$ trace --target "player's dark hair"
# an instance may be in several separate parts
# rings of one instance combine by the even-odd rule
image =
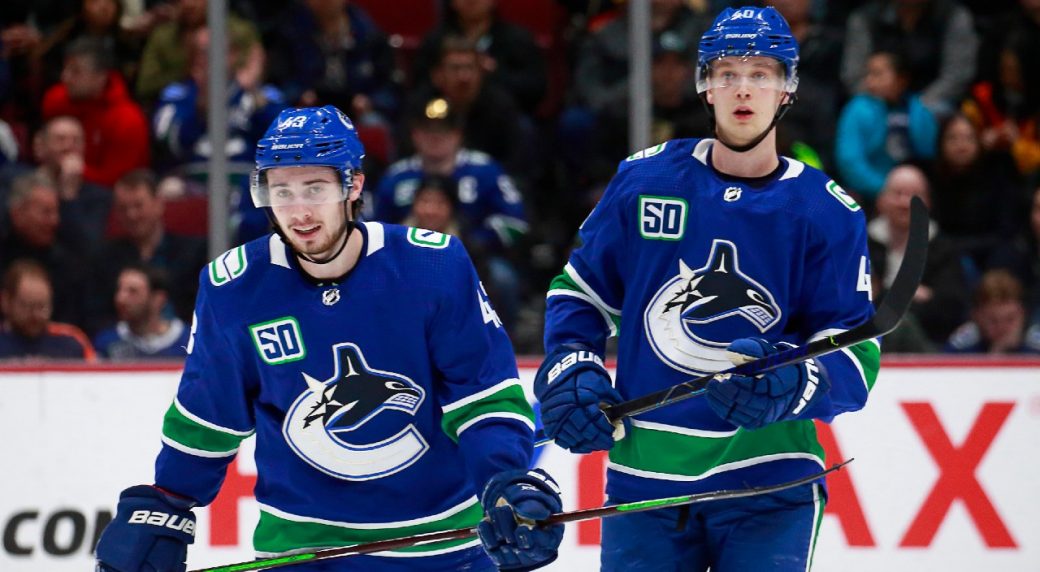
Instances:
[[[981,278],[973,296],[973,304],[975,308],[979,308],[987,304],[992,303],[1023,301],[1023,287],[1020,281],[1008,271],[1003,269],[988,270]]]
[[[167,271],[163,268],[139,262],[132,262],[123,266],[120,270],[119,274],[121,275],[126,272],[137,272],[143,275],[151,292],[163,291],[168,293],[170,280]]]
[[[870,57],[880,56],[886,59],[896,75],[905,80],[909,84],[912,78],[912,72],[909,66],[907,57],[903,50],[891,48],[886,48],[873,51],[870,55]]]
[[[144,186],[153,197],[157,195],[158,189],[158,182],[156,174],[152,170],[145,168],[139,168],[127,172],[116,181],[115,185],[133,188]]]
[[[458,204],[458,184],[452,176],[443,175],[427,174],[422,178],[419,186],[415,192],[415,198],[417,199],[419,195],[425,192],[438,192],[444,195],[454,207]]]
[[[438,65],[442,63],[448,55],[456,53],[468,53],[478,55],[480,52],[475,42],[459,35],[453,34],[447,34],[440,42],[437,61]]]
[[[107,72],[115,68],[115,58],[112,49],[103,39],[90,37],[82,37],[71,42],[65,51],[65,58],[67,60],[73,57],[87,57],[91,62],[93,69],[98,72]]]

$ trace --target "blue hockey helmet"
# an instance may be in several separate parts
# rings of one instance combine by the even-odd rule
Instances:
[[[360,172],[364,151],[352,121],[339,109],[330,104],[320,108],[289,108],[282,110],[256,145],[256,166],[251,179],[250,192],[255,205],[259,207],[271,207],[271,200],[266,183],[265,170],[278,167],[313,166],[326,166],[335,169],[340,176],[342,184],[341,193],[323,200],[346,201],[353,187],[354,174]]]
[[[797,67],[799,56],[799,48],[787,22],[774,7],[743,7],[739,8],[727,8],[719,14],[708,31],[703,34],[699,44],[696,78],[698,94],[708,90],[708,73],[711,62],[723,57],[740,57],[763,56],[778,60],[785,67],[786,77],[784,90],[789,93],[795,93],[798,84]]]

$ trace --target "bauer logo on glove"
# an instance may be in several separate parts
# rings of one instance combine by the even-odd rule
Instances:
[[[173,530],[181,531],[194,537],[195,529],[195,522],[185,517],[179,516],[157,511],[138,510],[133,512],[131,516],[128,520],[128,524],[145,524],[169,528]]]
[[[603,360],[596,354],[590,351],[577,351],[566,355],[554,364],[548,373],[547,379],[547,383],[551,384],[558,378],[560,374],[579,362],[590,362],[598,365],[604,368]]]

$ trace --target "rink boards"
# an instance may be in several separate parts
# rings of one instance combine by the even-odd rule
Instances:
[[[914,572],[926,570],[1028,572],[1040,570],[1040,388],[1040,361],[888,361],[884,368],[866,409],[820,426],[820,435],[832,459],[855,457],[855,463],[829,481],[831,496],[818,545],[815,570]],[[99,529],[111,518],[118,492],[129,484],[149,482],[163,415],[174,392],[180,370],[175,367],[86,368],[71,365],[41,371],[26,367],[0,367],[0,457],[3,461],[0,501],[1,571],[37,571],[90,570],[91,550]],[[231,469],[220,497],[210,508],[199,511],[199,534],[189,556],[189,569],[251,559],[250,535],[258,513],[250,492],[255,473],[250,439]],[[550,445],[538,460],[562,484],[567,510],[602,503],[603,456],[576,457]],[[559,561],[545,570],[595,570],[598,562],[598,523],[569,525]],[[537,362],[523,360],[520,377],[529,383]]]

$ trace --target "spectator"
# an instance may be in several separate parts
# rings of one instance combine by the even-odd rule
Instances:
[[[901,56],[892,52],[876,52],[868,58],[864,83],[866,90],[849,101],[842,110],[837,127],[835,152],[838,168],[844,182],[868,206],[872,206],[882,188],[888,173],[895,165],[915,159],[929,159],[934,156],[938,126],[934,116],[923,104],[918,94],[908,92],[910,80]]]
[[[474,43],[480,54],[480,65],[488,82],[513,95],[519,107],[528,115],[533,114],[546,92],[547,79],[544,57],[531,34],[524,28],[502,20],[496,14],[497,0],[450,0],[441,26],[430,33],[423,41],[413,66],[413,75],[418,83],[426,83],[438,57],[439,50],[445,37],[453,35],[463,37]]]
[[[464,129],[463,146],[485,152],[503,164],[509,173],[530,173],[533,162],[530,158],[531,142],[533,138],[531,125],[524,122],[515,101],[509,93],[485,82],[480,53],[472,42],[458,36],[446,36],[441,45],[440,56],[431,73],[431,86],[416,89],[408,105],[408,115],[412,117],[422,112],[431,99],[442,98],[463,117]],[[399,148],[410,149],[409,140],[403,140]]]
[[[612,108],[627,106],[628,94],[628,70],[629,50],[627,10],[622,15],[589,35],[581,45],[577,57],[573,84],[574,93],[579,104],[597,114]],[[697,15],[680,0],[651,0],[651,32],[655,38],[666,32],[671,32],[688,46],[690,58],[695,58],[697,41],[710,25],[710,20]]]
[[[113,210],[117,225],[125,231],[127,236],[105,242],[95,255],[91,300],[93,304],[88,317],[88,331],[94,332],[115,321],[116,313],[112,303],[117,287],[117,280],[121,269],[134,264],[143,264],[163,270],[169,279],[169,297],[173,310],[169,313],[187,322],[191,319],[199,273],[208,260],[205,241],[198,238],[175,235],[166,231],[163,224],[164,207],[162,198],[158,196],[155,177],[150,171],[140,170],[129,173],[115,185]]]
[[[257,142],[267,127],[284,106],[282,95],[278,89],[262,82],[265,55],[260,43],[249,43],[247,38],[232,36],[228,53],[228,71],[231,76],[228,97],[227,139],[224,154],[230,163],[230,183],[236,194],[234,221],[237,227],[237,242],[244,242],[268,233],[268,218],[253,206],[248,193],[248,175],[252,170],[252,160]],[[192,33],[189,75],[181,81],[171,84],[163,90],[154,118],[154,131],[161,157],[159,163],[161,170],[178,169],[181,174],[208,181],[208,161],[213,151],[208,132],[207,116],[208,62],[209,30],[203,26]]]
[[[782,153],[822,169],[833,164],[834,128],[837,121],[842,95],[840,79],[842,40],[841,31],[823,24],[820,17],[813,17],[812,0],[771,0],[767,3],[774,6],[788,22],[799,47],[798,78],[798,99],[804,103],[789,107],[782,122],[777,123],[778,144]]]
[[[283,13],[282,24],[276,28],[268,69],[271,79],[283,89],[286,101],[302,107],[332,104],[344,110],[359,124],[385,124],[396,119],[399,103],[398,87],[394,80],[394,57],[386,37],[363,10],[345,0],[297,0]]]
[[[932,213],[942,232],[956,243],[959,250],[970,256],[976,268],[984,269],[996,248],[1011,241],[1021,226],[1025,194],[1015,168],[1006,153],[986,152],[982,147],[979,136],[972,123],[963,115],[958,113],[946,119],[940,128],[938,157],[931,174],[931,187],[934,191]]]
[[[50,88],[44,96],[42,111],[44,119],[65,115],[77,118],[82,125],[85,135],[83,179],[93,183],[110,186],[121,176],[132,169],[147,166],[149,162],[149,141],[147,121],[141,109],[131,98],[122,77],[114,70],[111,54],[100,40],[92,38],[80,38],[72,43],[67,50],[61,83]]]
[[[206,113],[208,81],[208,51],[210,35],[205,26],[192,33],[189,74],[164,88],[154,118],[154,128],[157,145],[162,151],[162,159],[169,168],[192,163],[201,168],[211,155],[212,151],[207,133]],[[228,53],[229,72],[232,76],[228,104],[228,138],[225,153],[230,161],[248,163],[254,152],[256,143],[264,129],[284,106],[280,90],[262,83],[265,54],[260,44],[250,44],[247,37],[232,38]]]
[[[1026,308],[1023,303],[1022,284],[1011,274],[1004,270],[993,270],[984,274],[974,295],[971,320],[960,327],[951,335],[945,349],[954,353],[975,353],[1004,354],[1019,353],[1040,354],[1040,326],[1028,327]]]
[[[659,144],[672,139],[692,137],[703,137],[712,135],[710,119],[695,90],[693,79],[694,72],[689,47],[685,39],[673,32],[667,30],[656,38],[652,47],[651,86],[653,101],[652,107],[651,144]],[[604,169],[615,169],[617,163],[629,155],[629,116],[627,107],[616,107],[604,110],[599,119],[601,134],[598,138],[601,151],[599,160],[604,164]]]
[[[196,32],[206,24],[206,0],[176,0],[175,18],[156,26],[148,38],[141,59],[136,86],[136,94],[149,108],[165,87],[184,78],[188,74],[191,54]],[[258,32],[251,23],[231,14],[228,18],[228,35],[231,44],[238,45],[240,57],[244,60],[251,52],[252,48],[260,42]],[[235,67],[243,65],[240,60]]]
[[[59,189],[62,227],[72,227],[67,231],[69,240],[87,240],[89,244],[96,244],[101,241],[106,228],[112,201],[111,189],[83,180],[83,174],[85,169],[84,144],[84,134],[80,122],[72,116],[59,116],[49,120],[33,139],[33,150],[39,165],[38,172],[50,178]]]
[[[907,67],[913,80],[909,87],[911,91],[922,93],[922,102],[936,114],[941,116],[952,112],[966,92],[975,75],[978,43],[971,13],[954,0],[872,0],[851,13],[846,26],[844,50],[841,69],[842,79],[849,94],[865,90],[863,83],[867,73],[866,64],[869,55],[878,51],[904,51],[908,56]]]
[[[960,255],[950,241],[938,232],[937,224],[930,224],[930,238],[927,262],[921,283],[914,296],[910,310],[932,342],[941,344],[964,319],[968,311],[967,288],[961,264]],[[926,176],[919,168],[909,165],[901,165],[889,172],[877,205],[878,216],[868,224],[868,245],[870,252],[872,273],[880,277],[882,286],[886,289],[890,286],[901,263],[909,230],[910,199],[914,196],[920,197],[926,204],[930,204],[930,193]]]
[[[27,260],[16,260],[7,268],[0,286],[0,305],[4,318],[0,334],[0,360],[11,359],[58,358],[95,361],[95,352],[85,334],[78,328],[70,324],[52,322],[52,288],[47,272],[38,262]]]
[[[579,190],[582,194],[591,187],[610,178],[616,167],[615,156],[603,157],[598,143],[604,135],[600,132],[601,118],[628,108],[628,85],[629,50],[627,10],[622,9],[618,16],[592,31],[581,41],[576,54],[570,95],[571,101],[560,116],[558,129],[559,159],[570,176],[565,185]],[[711,24],[711,19],[694,12],[680,0],[652,0],[650,5],[652,42],[660,42],[660,37],[667,33],[674,38],[671,43],[686,43],[688,60],[695,61],[697,41]],[[588,210],[584,196],[577,200],[562,201],[555,209],[571,209],[575,203],[581,204],[576,210],[586,214]]]
[[[34,55],[42,69],[45,85],[49,86],[60,81],[60,74],[67,49],[77,39],[86,37],[98,39],[114,56],[114,69],[118,70],[125,79],[132,79],[135,75],[140,51],[138,42],[125,33],[120,24],[124,9],[122,0],[80,0],[78,13],[57,25],[55,29],[43,39],[34,51]]]
[[[463,119],[446,100],[438,98],[430,101],[411,121],[411,139],[418,154],[399,161],[392,165],[376,190],[373,215],[376,220],[399,223],[408,215],[414,201],[414,194],[425,177],[432,175],[447,176],[453,179],[458,194],[455,198],[464,226],[469,229],[468,246],[479,243],[482,249],[501,254],[514,247],[527,228],[522,199],[512,179],[495,160],[483,153],[462,147]]]
[[[54,283],[54,319],[63,322],[81,324],[83,310],[84,294],[82,287],[86,274],[86,266],[83,259],[85,244],[67,241],[68,233],[58,233],[61,225],[59,192],[49,177],[37,172],[29,172],[15,179],[7,199],[8,216],[11,227],[9,233],[0,239],[0,273],[4,272],[13,261],[20,258],[31,259],[42,265],[50,276],[58,277]]]
[[[1018,0],[1012,3],[1018,6],[1006,10],[1001,2],[994,4],[1002,9],[1002,13],[990,18],[987,26],[980,28],[984,31],[979,54],[978,78],[980,82],[998,83],[1001,74],[1000,55],[1010,41],[1015,44],[1020,62],[1040,62],[1040,0]],[[1023,76],[1027,92],[1034,93],[1040,92],[1040,74],[1028,73]]]
[[[146,358],[185,358],[190,332],[183,321],[176,317],[167,320],[163,313],[168,301],[168,284],[165,275],[161,270],[142,265],[131,265],[121,271],[118,278],[114,302],[119,322],[113,327],[103,331],[95,338],[95,346],[100,356],[114,360],[130,360]]]
[[[414,192],[414,196],[408,216],[400,224],[411,227],[431,230],[463,239],[464,235],[457,213],[457,184],[452,178],[441,175],[430,175],[421,180]]]
[[[520,300],[524,286],[513,262],[501,252],[490,248],[469,226],[469,222],[459,215],[459,196],[466,193],[460,191],[456,180],[452,176],[438,175],[425,175],[414,192],[414,199],[409,213],[402,223],[407,226],[431,230],[453,235],[461,239],[472,260],[488,296],[507,332],[514,333],[517,323]]]
[[[1026,302],[1029,309],[1031,324],[1040,325],[1040,186],[1032,195],[1028,229],[1021,233],[1011,242],[996,250],[990,268],[1001,268],[1009,270],[1020,280],[1026,290]]]
[[[1040,98],[1040,84],[1035,77],[1036,73],[1028,73],[1023,64],[1027,51],[1024,46],[1025,39],[1016,35],[1008,36],[1005,47],[1000,51],[999,72],[996,82],[983,81],[973,87],[970,98],[963,104],[963,109],[981,131],[982,144],[986,150],[1010,153],[1023,177],[1032,177],[1040,172]]]

